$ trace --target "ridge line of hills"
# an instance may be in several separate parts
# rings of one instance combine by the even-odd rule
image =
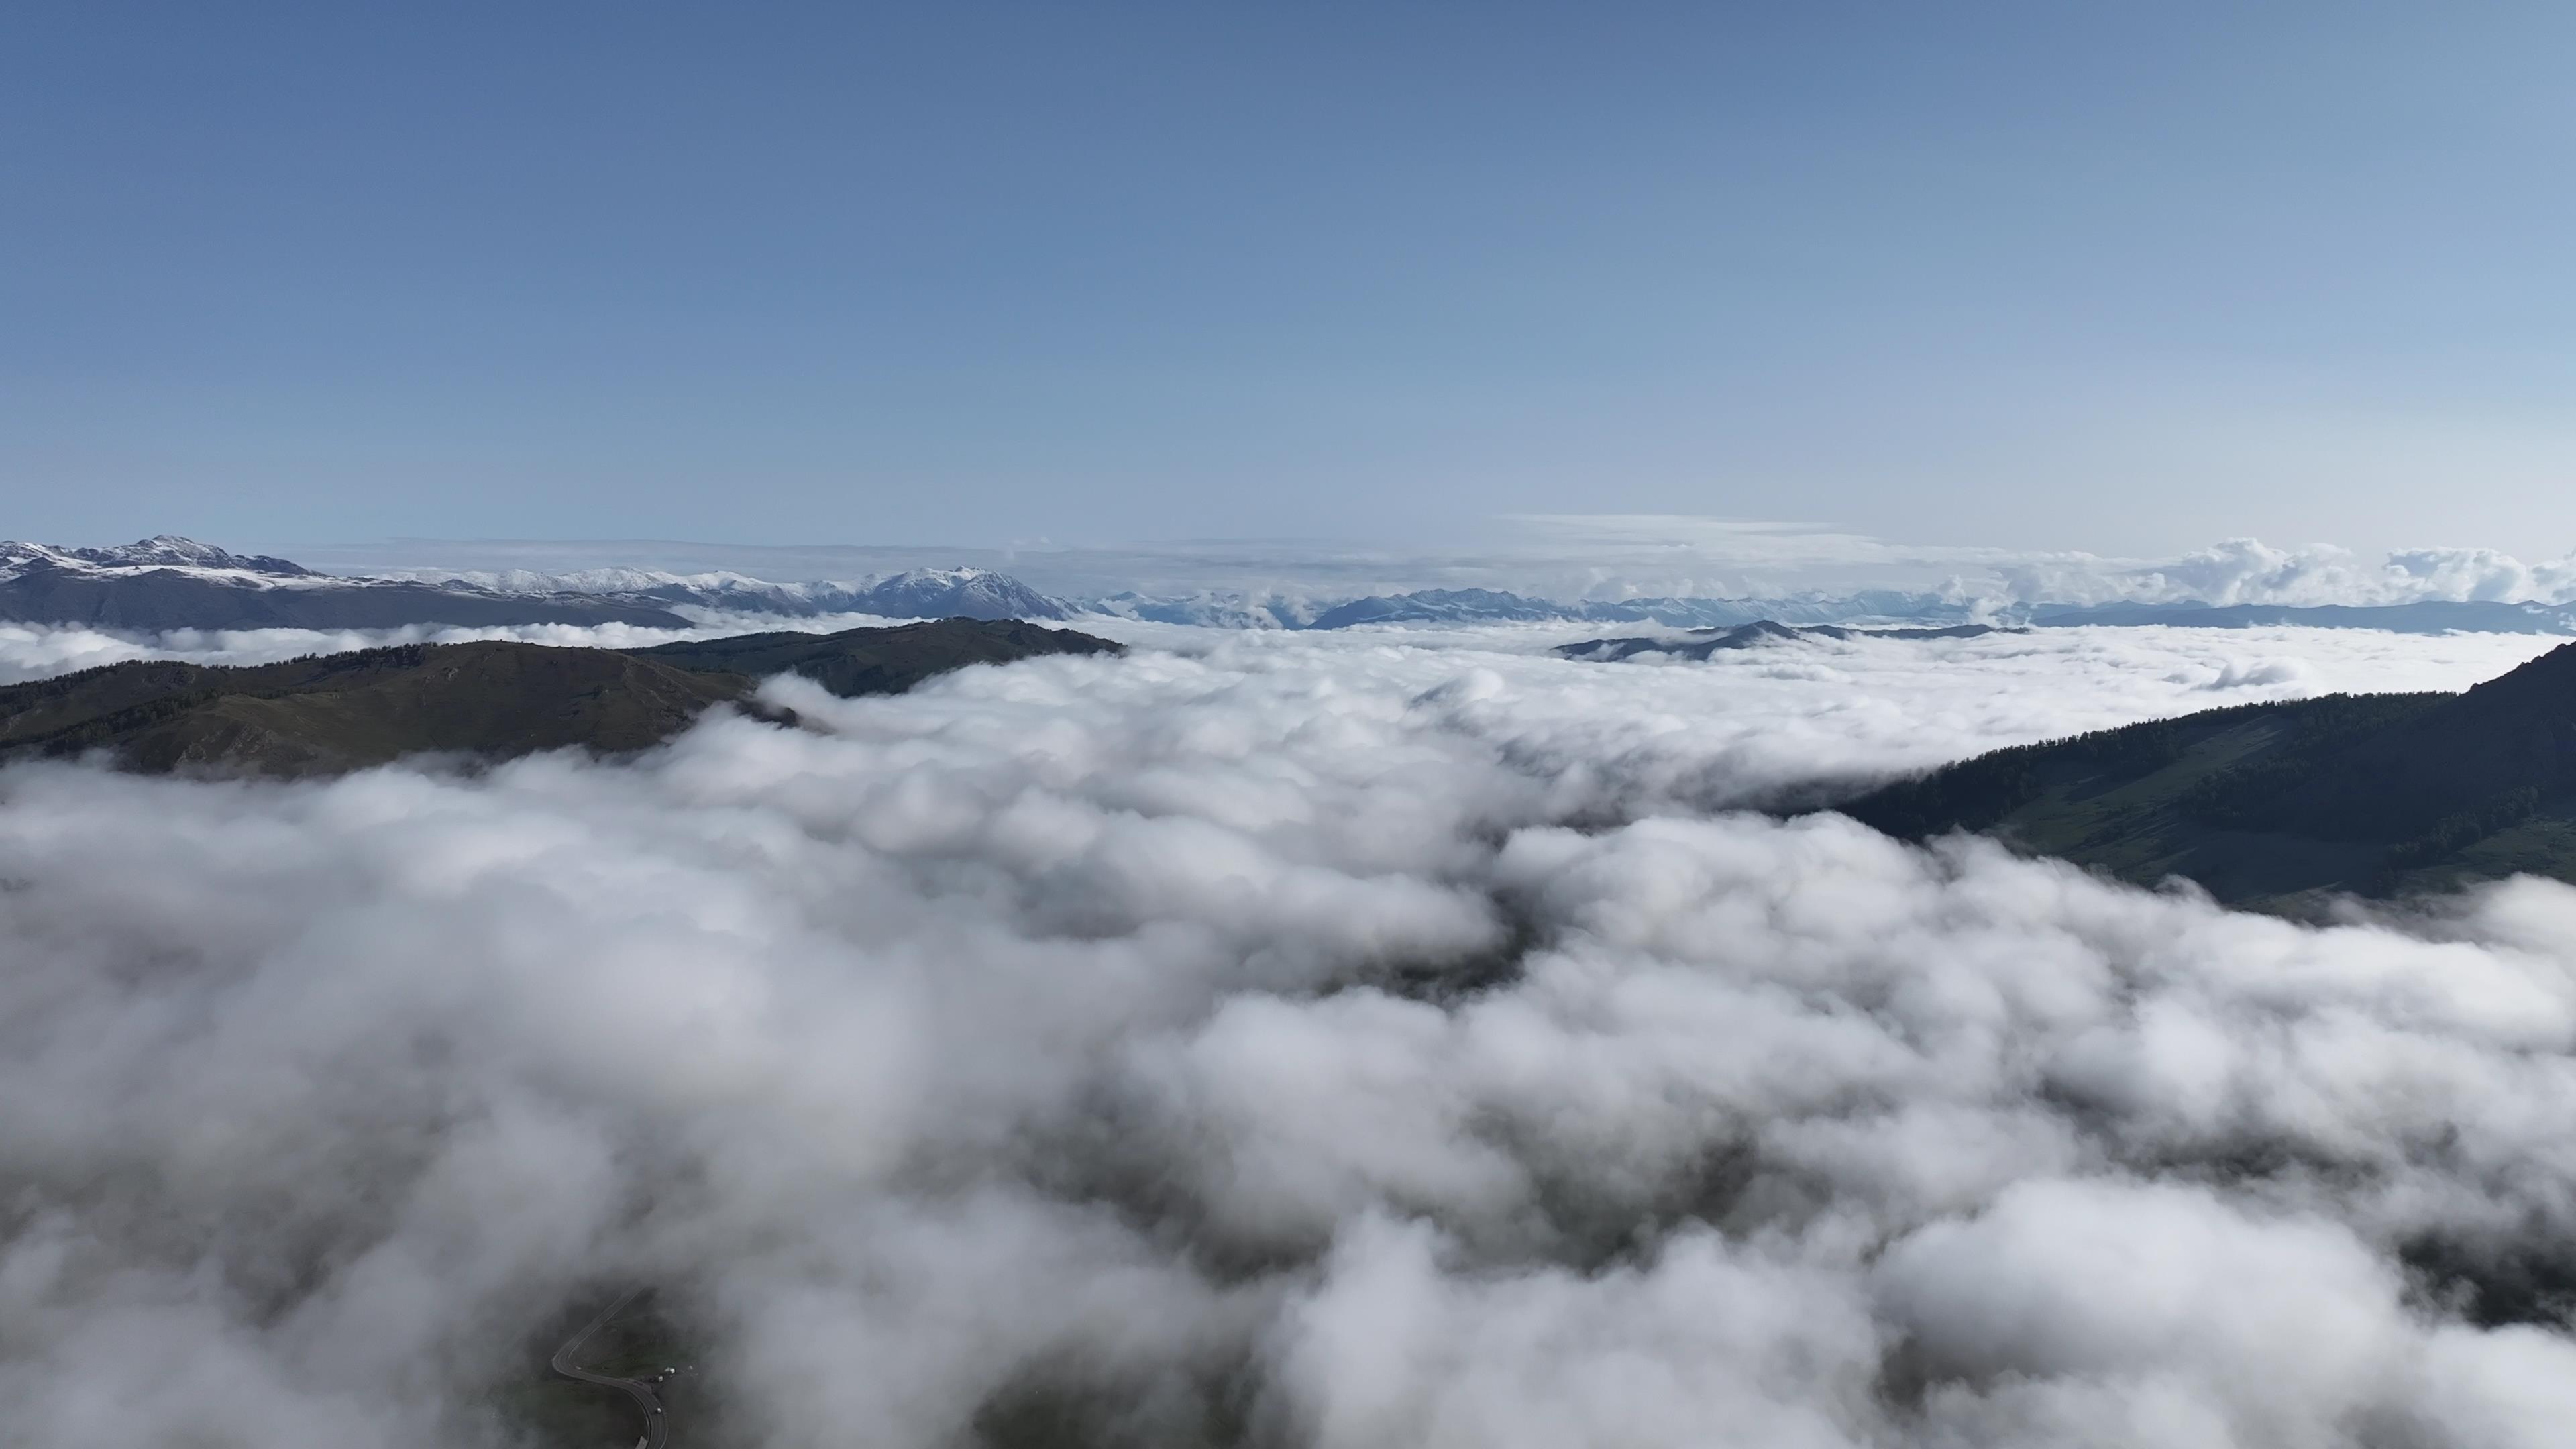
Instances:
[[[2399,898],[2520,873],[2576,882],[2576,643],[2458,694],[2335,695],[2226,708],[1992,752],[1865,792],[1835,808],[1867,825],[1912,841],[1960,831],[1989,834],[2024,852],[2062,858],[2143,886],[2187,878],[2228,904],[2303,913],[2336,893]]]
[[[1046,655],[1123,654],[1114,641],[1019,621],[947,620],[825,634],[777,632],[622,650],[495,641],[395,645],[253,666],[209,666],[169,660],[130,661],[0,688],[0,760],[83,757],[102,752],[123,767],[150,773],[220,773],[291,777],[335,774],[416,755],[447,755],[488,762],[573,745],[606,754],[630,753],[668,740],[714,705],[747,703],[765,675],[796,673],[843,697],[901,692],[931,676],[975,664],[1001,664]]]

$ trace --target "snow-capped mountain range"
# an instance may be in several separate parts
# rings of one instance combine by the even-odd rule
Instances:
[[[171,534],[114,547],[81,549],[0,540],[0,620],[82,625],[135,631],[224,630],[282,627],[317,629],[379,629],[421,625],[476,627],[552,623],[587,625],[613,623],[682,628],[691,622],[666,608],[643,602],[573,594],[520,598],[462,585],[451,587],[406,580],[327,575],[277,557],[241,555]]]
[[[329,577],[279,557],[240,555],[183,537],[165,534],[109,548],[67,548],[0,539],[0,580],[14,579],[29,568],[113,576],[135,574],[157,569],[177,569],[200,574],[236,577],[245,582],[271,586],[289,581],[333,583]]]
[[[1124,592],[1074,602],[1049,596],[1004,573],[979,568],[917,569],[853,581],[778,582],[731,572],[673,573],[623,567],[559,573],[412,570],[392,575],[328,574],[270,556],[242,555],[171,534],[114,547],[85,549],[0,541],[0,619],[146,631],[291,627],[324,629],[615,623],[682,630],[756,616],[1069,620],[1089,616],[1225,628],[1316,629],[1522,622],[1608,623],[1683,629],[1731,628],[1765,620],[1790,625],[2178,625],[2232,627],[2290,624],[2399,630],[2576,634],[2576,606],[2436,600],[2376,606],[2215,606],[2186,603],[1995,607],[1941,594],[1884,591],[1774,598],[1639,598],[1564,602],[1487,589],[1435,589],[1331,601],[1206,592],[1171,598]]]
[[[325,574],[281,558],[237,554],[173,534],[108,548],[77,548],[0,540],[0,620],[76,624],[136,630],[296,627],[324,629],[617,623],[677,629],[700,626],[714,616],[859,614],[901,618],[1066,619],[1076,611],[1004,575],[974,568],[912,570],[881,578],[847,582],[777,583],[735,574],[679,575],[616,569],[568,575],[413,573],[398,576]]]
[[[1034,591],[1009,575],[963,566],[949,569],[914,569],[875,579],[781,583],[730,572],[679,574],[628,568],[595,569],[568,573],[418,571],[409,576],[421,581],[523,597],[603,596],[721,612],[805,616],[851,613],[910,618],[1067,619],[1077,612],[1072,606]]]

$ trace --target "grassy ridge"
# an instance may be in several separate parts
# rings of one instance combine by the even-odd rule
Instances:
[[[1991,832],[2025,850],[2063,857],[2145,885],[2182,875],[2231,902],[2285,907],[2327,891],[2398,895],[2518,872],[2576,880],[2576,646],[2568,646],[2463,694],[2342,695],[2224,709],[1995,752],[1877,790],[1843,806],[1847,814],[1891,834],[1917,839],[1957,830]]]
[[[641,750],[676,735],[712,705],[743,699],[765,674],[796,671],[843,695],[900,692],[937,673],[978,663],[1005,663],[1042,654],[1118,652],[1109,640],[1012,621],[949,621],[830,634],[762,634],[628,651],[551,647],[505,641],[403,645],[233,669],[159,660],[128,662],[0,689],[0,760],[79,757],[102,751],[127,768],[151,772],[249,773],[276,776],[327,775],[427,753],[494,761],[565,746],[612,754]]]

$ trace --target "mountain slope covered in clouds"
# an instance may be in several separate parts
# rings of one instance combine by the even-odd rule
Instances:
[[[2094,866],[2143,885],[2182,875],[2230,902],[2286,901],[2310,892],[2411,893],[2524,872],[2576,882],[2576,645],[2569,645],[2462,694],[2345,695],[2241,706],[1996,752],[1878,790],[1843,808],[1862,822],[1914,840],[1954,830],[1988,831],[2034,851]]]
[[[1119,652],[1110,641],[1018,623],[951,620],[827,635],[787,633],[701,641],[626,652],[499,641],[403,645],[240,668],[209,667],[174,661],[135,661],[0,689],[0,760],[104,753],[130,768],[303,776],[331,774],[419,754],[451,754],[492,761],[565,746],[611,755],[650,747],[686,729],[709,705],[746,699],[762,677],[788,672],[812,679],[837,696],[901,692],[929,676],[976,663],[1004,663],[1045,654]]]

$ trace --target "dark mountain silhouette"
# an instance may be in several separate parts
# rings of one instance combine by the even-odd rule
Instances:
[[[2522,871],[2576,881],[2576,644],[2463,693],[2342,696],[2230,708],[1992,753],[1874,791],[1841,807],[1862,822],[1911,839],[1957,830],[1990,831],[2024,849],[2070,859],[2143,884],[2184,876],[2226,901],[2281,905],[2324,891],[2403,895]]]
[[[497,641],[381,648],[239,669],[165,661],[135,661],[0,689],[0,761],[106,753],[128,769],[297,776],[329,774],[429,752],[491,761],[569,745],[609,754],[641,750],[684,730],[707,706],[746,699],[762,675],[795,671],[842,695],[899,692],[934,674],[975,663],[1004,663],[1048,653],[1119,653],[1121,646],[1091,636],[1007,621],[947,621],[825,635],[767,634],[626,652]]]
[[[1644,637],[1597,639],[1558,647],[1554,652],[1564,658],[1596,662],[1619,662],[1650,653],[1705,661],[1717,652],[1748,649],[1771,643],[1811,638],[1839,640],[1866,639],[1914,640],[1968,638],[1999,632],[1990,626],[1973,624],[1942,627],[1886,627],[1790,626],[1771,620],[1759,620],[1729,629],[1700,629],[1679,637]]]

